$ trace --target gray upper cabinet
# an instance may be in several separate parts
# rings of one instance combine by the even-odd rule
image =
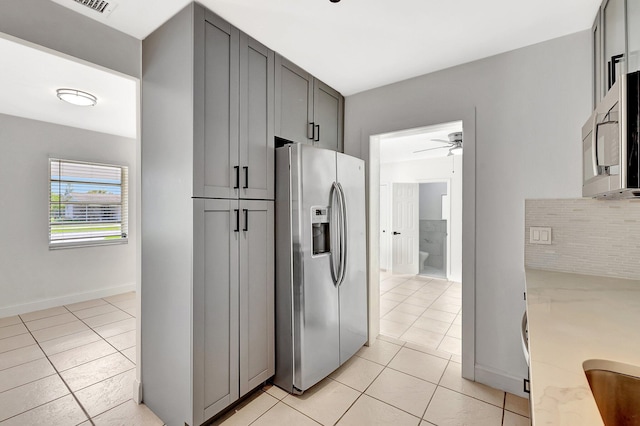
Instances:
[[[203,35],[195,38],[196,52],[202,52],[203,63],[199,64],[196,56],[195,84],[196,98],[203,92],[203,108],[196,118],[203,122],[195,125],[203,128],[203,136],[195,140],[197,146],[194,160],[197,165],[195,191],[194,196],[218,198],[274,199],[274,53],[214,14],[205,10],[205,15]]]
[[[276,54],[275,75],[275,135],[284,139],[339,151],[343,149],[343,116],[344,98],[339,93],[310,74],[280,55]]]
[[[276,95],[275,99],[276,115],[276,136],[295,142],[313,144],[311,124],[313,120],[313,78],[310,74],[280,55],[276,55],[275,75],[276,81]]]
[[[636,0],[604,0],[597,15],[592,28],[593,38],[592,42],[593,54],[594,103],[601,101],[612,85],[627,73],[640,70],[640,3]]]
[[[314,121],[315,131],[314,140],[317,146],[337,151],[342,151],[343,112],[343,98],[340,93],[318,80],[314,78],[314,109]]]
[[[259,199],[274,199],[274,143],[274,52],[245,34],[241,33],[240,38],[240,118],[239,123],[240,135],[239,153],[240,177],[240,198]]]
[[[628,72],[640,71],[640,2],[636,1],[627,1],[627,26]]]
[[[204,57],[204,62],[195,70],[203,73],[195,79],[195,94],[204,94],[202,110],[197,111],[196,120],[201,120],[204,131],[203,137],[195,139],[196,146],[194,159],[199,179],[194,188],[194,196],[221,198],[230,198],[237,197],[239,193],[239,117],[238,113],[239,95],[239,31],[226,22],[207,11],[204,22],[196,26],[196,30],[204,28],[202,37],[195,37],[195,56],[197,63]]]

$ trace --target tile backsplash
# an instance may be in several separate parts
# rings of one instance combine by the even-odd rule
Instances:
[[[603,201],[586,198],[582,199],[561,199],[525,200],[525,263],[526,267],[566,272],[634,279],[640,279],[640,200],[611,200]],[[552,245],[534,245],[529,242],[529,230],[530,226],[552,227]]]

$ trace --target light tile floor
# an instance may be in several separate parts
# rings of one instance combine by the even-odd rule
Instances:
[[[472,425],[489,426],[529,426],[528,400],[524,399],[461,378],[461,366],[454,355],[382,336],[370,347],[363,347],[353,358],[327,378],[300,396],[291,395],[274,386],[266,386],[253,394],[233,410],[217,420],[212,424],[230,426],[263,425],[293,426],[304,425],[336,425],[371,426],[379,425],[446,426]]]
[[[132,399],[136,357],[136,294],[132,292],[0,319],[0,426],[19,425],[114,425],[160,425],[164,424],[145,406],[136,404]]]
[[[380,271],[380,334],[418,344],[422,346],[460,356],[461,352],[461,284],[445,280],[418,275],[393,275],[387,272]]]

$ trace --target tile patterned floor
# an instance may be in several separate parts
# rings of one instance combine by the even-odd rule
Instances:
[[[377,425],[448,426],[470,425],[489,426],[529,426],[528,400],[524,399],[461,378],[461,366],[456,355],[419,346],[414,344],[382,336],[370,347],[364,347],[349,361],[324,380],[300,396],[291,395],[274,386],[266,386],[246,400],[242,404],[212,424],[228,426],[267,425],[289,426],[308,425],[373,426]]]
[[[394,324],[386,332],[404,340],[382,336],[370,347],[364,347],[342,367],[301,396],[290,395],[276,387],[267,386],[255,392],[232,411],[215,421],[215,425],[352,425],[356,426],[383,425],[445,426],[452,425],[491,425],[522,426],[529,425],[528,401],[462,378],[459,352],[460,306],[460,287],[456,283],[413,276],[384,277],[381,286],[385,307],[384,320]],[[0,319],[0,426],[15,425],[163,425],[161,421],[144,405],[136,405],[131,398],[133,382],[135,378],[135,293],[121,295]],[[439,335],[431,339],[424,339],[425,333]],[[430,348],[415,342],[433,343]],[[446,343],[446,338],[454,339],[452,344]]]
[[[135,293],[131,292],[110,297],[88,301],[0,319],[0,425],[99,425],[160,425],[164,424],[145,405],[136,405],[132,399],[136,357],[136,307]]]
[[[393,275],[381,270],[380,277],[380,334],[404,341],[415,343],[425,347],[447,352],[456,355],[461,355],[461,284],[440,279],[417,275]]]

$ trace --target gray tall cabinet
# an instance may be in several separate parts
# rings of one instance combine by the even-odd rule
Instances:
[[[200,425],[270,377],[274,375],[274,101],[274,53],[195,2],[188,6],[143,41],[142,126],[142,381],[144,402],[169,425]]]

